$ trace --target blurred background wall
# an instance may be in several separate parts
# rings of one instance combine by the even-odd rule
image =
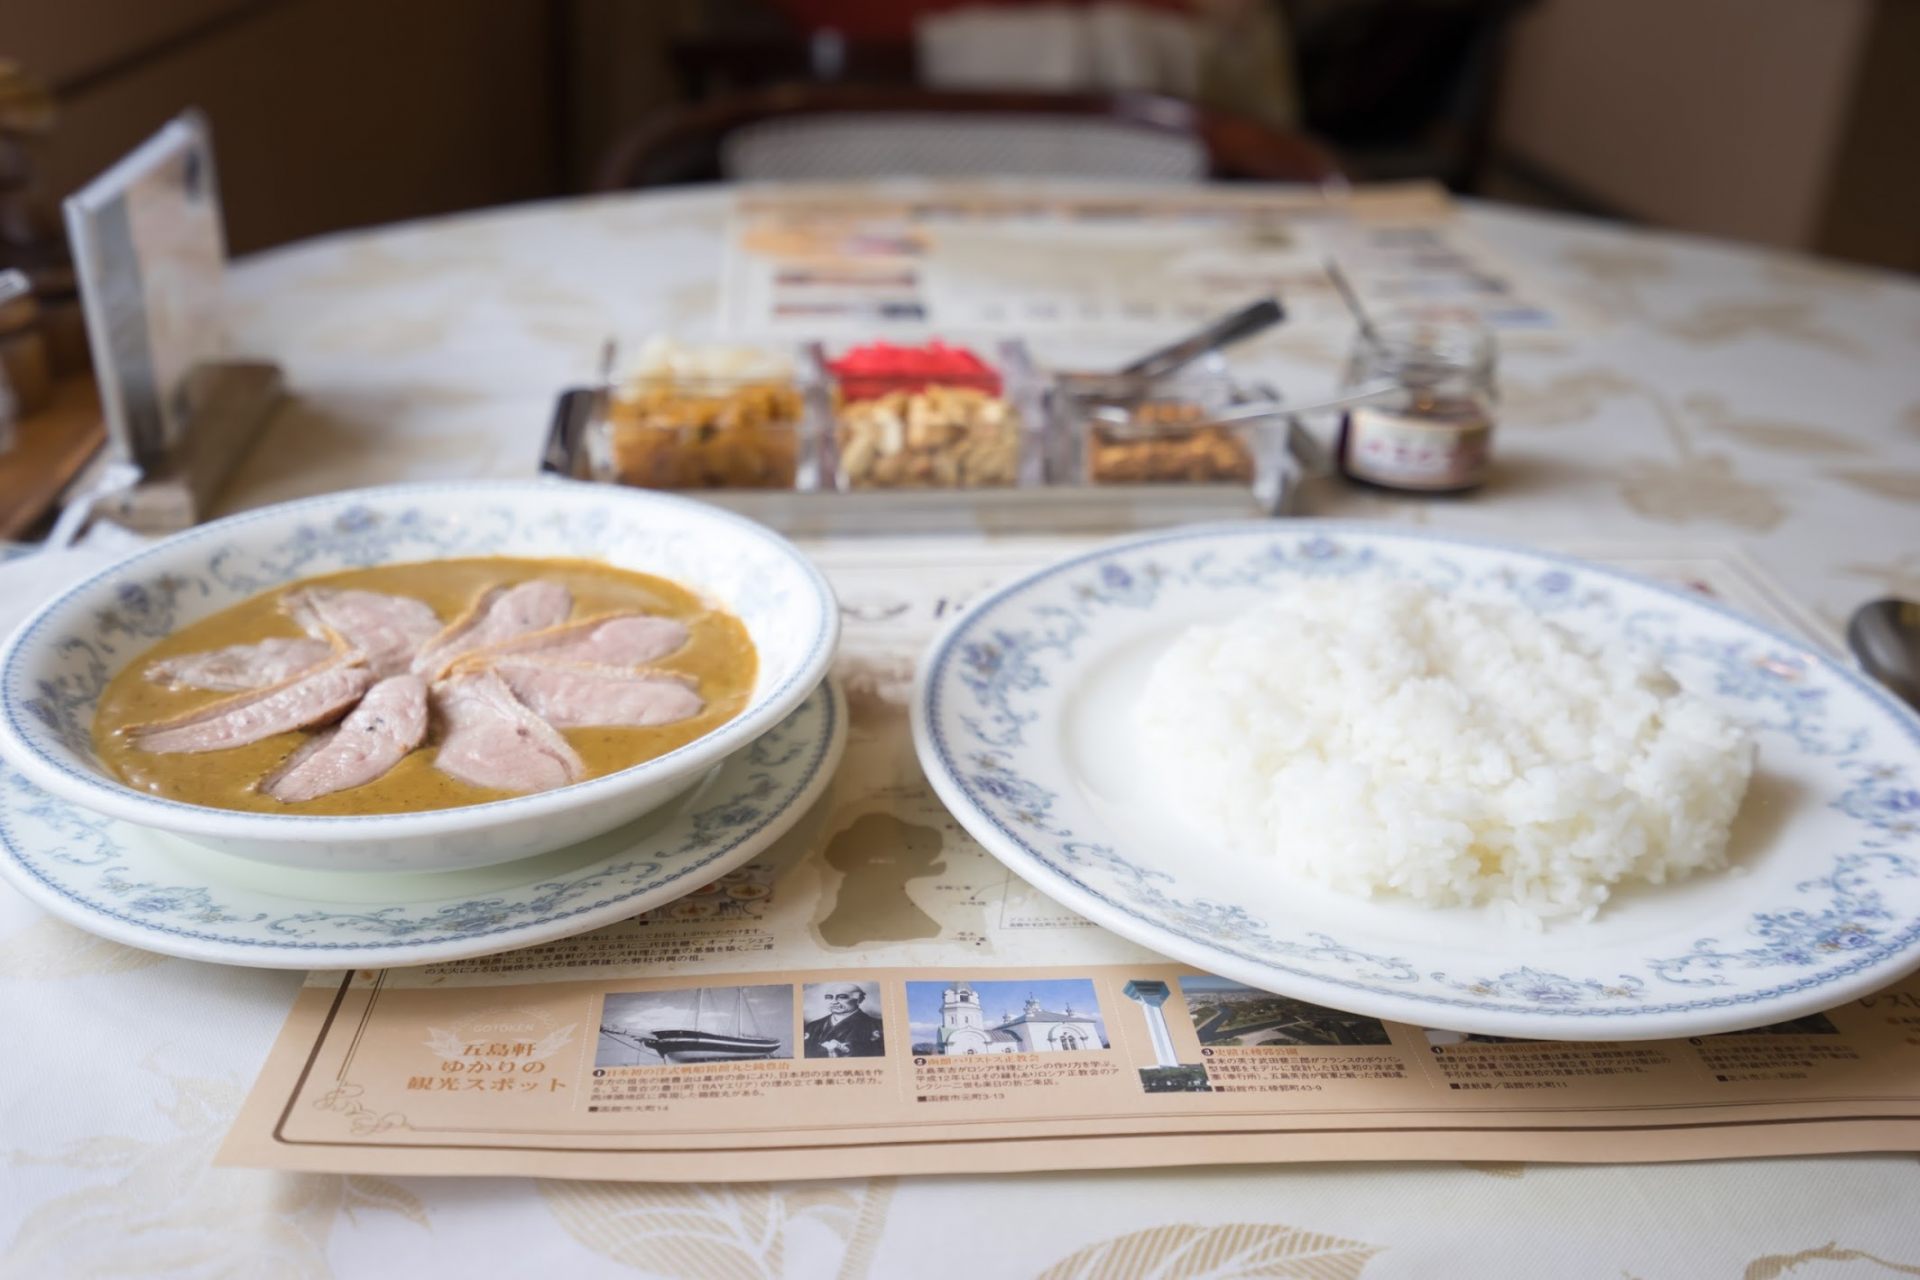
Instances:
[[[51,133],[32,141],[35,187],[43,198],[66,194],[189,103],[207,110],[216,131],[232,247],[243,252],[334,229],[589,189],[603,156],[623,134],[674,104],[800,76],[927,81],[942,69],[976,87],[999,66],[1033,76],[1036,59],[978,57],[951,39],[929,60],[923,23],[952,23],[951,0],[0,0],[0,53],[50,88],[58,114]],[[1147,9],[1257,34],[1203,45],[1196,92],[1323,138],[1357,179],[1431,176],[1468,191],[1920,270],[1920,184],[1909,135],[1920,120],[1920,3],[1910,0],[1143,0]]]
[[[544,195],[561,184],[556,112],[562,73],[554,52],[554,12],[542,0],[59,0],[0,0],[0,48],[50,87],[58,113],[54,131],[36,149],[38,185],[51,195],[73,190],[189,103],[207,110],[215,132],[232,248],[241,252],[331,229]]]
[[[1492,189],[1687,230],[1920,269],[1920,143],[1920,7],[1909,0],[1549,0],[1518,20],[1507,63],[1497,133],[1502,171]]]

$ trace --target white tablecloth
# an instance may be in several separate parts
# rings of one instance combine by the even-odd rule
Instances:
[[[0,888],[0,1276],[497,1274],[535,1266],[550,1274],[696,1276],[1349,1276],[1862,1277],[1920,1273],[1920,1159],[1911,1154],[1630,1167],[1352,1165],[713,1187],[278,1175],[210,1167],[209,1160],[284,1015],[296,976],[211,967],[129,951],[51,921]],[[1829,624],[1867,597],[1920,590],[1920,286],[1906,279],[1668,236],[1476,206],[1465,215],[1500,251],[1591,311],[1600,323],[1558,348],[1507,354],[1497,482],[1468,500],[1413,501],[1318,487],[1309,510],[1521,537],[1737,542]],[[712,327],[726,205],[718,191],[542,205],[347,234],[255,257],[234,272],[241,343],[284,364],[295,393],[228,490],[230,509],[385,479],[530,474],[556,388],[588,376],[602,337]],[[1324,333],[1279,331],[1244,356],[1301,397],[1332,387],[1343,345]],[[23,610],[38,588],[0,569],[4,608]],[[1043,356],[1121,354],[1051,344]]]

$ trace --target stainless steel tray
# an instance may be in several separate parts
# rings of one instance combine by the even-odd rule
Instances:
[[[1297,425],[1291,431],[1280,475],[1269,480],[1265,495],[1248,484],[1193,484],[1093,485],[1054,483],[994,489],[837,490],[803,469],[802,483],[793,490],[688,490],[681,493],[743,514],[795,537],[973,532],[992,533],[1097,533],[1205,521],[1289,515],[1303,474],[1317,467],[1317,446]],[[592,480],[586,439],[601,410],[601,389],[587,387],[564,390],[556,404],[541,455],[540,471],[575,479]]]

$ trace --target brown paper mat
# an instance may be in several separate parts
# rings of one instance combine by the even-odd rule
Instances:
[[[912,757],[904,706],[915,657],[934,629],[975,592],[1084,543],[1043,540],[822,545],[814,551],[839,591],[848,622],[838,670],[849,692],[853,732],[830,794],[766,856],[709,891],[592,934],[483,960],[309,978],[220,1156],[222,1163],[316,1170],[718,1181],[1321,1160],[1653,1161],[1920,1148],[1920,977],[1810,1019],[1732,1035],[1647,1043],[1508,1042],[1388,1023],[1233,987],[1099,930],[1026,887],[968,838],[926,788]],[[1568,548],[1641,572],[1696,584],[1783,630],[1819,633],[1752,565],[1725,549]]]

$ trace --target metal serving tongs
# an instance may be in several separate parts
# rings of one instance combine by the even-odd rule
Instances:
[[[1108,377],[1108,385],[1124,384],[1133,395],[1143,395],[1155,379],[1163,378],[1211,352],[1259,333],[1285,319],[1286,311],[1277,298],[1268,297],[1228,315],[1187,338],[1146,355]],[[1324,474],[1333,469],[1329,451],[1300,426],[1299,417],[1372,401],[1400,390],[1396,384],[1376,384],[1331,399],[1292,407],[1275,400],[1265,400],[1222,410],[1193,425],[1198,426],[1232,422],[1270,422],[1283,431],[1286,447],[1312,475]],[[1170,425],[1140,421],[1126,405],[1114,404],[1094,408],[1089,415],[1109,436],[1119,438],[1151,438],[1168,430]],[[1100,386],[1098,377],[1085,380],[1091,389]]]
[[[1284,320],[1286,311],[1277,298],[1268,297],[1230,314],[1185,339],[1147,354],[1122,368],[1118,376],[1149,381],[1165,377],[1209,353],[1250,337]]]

